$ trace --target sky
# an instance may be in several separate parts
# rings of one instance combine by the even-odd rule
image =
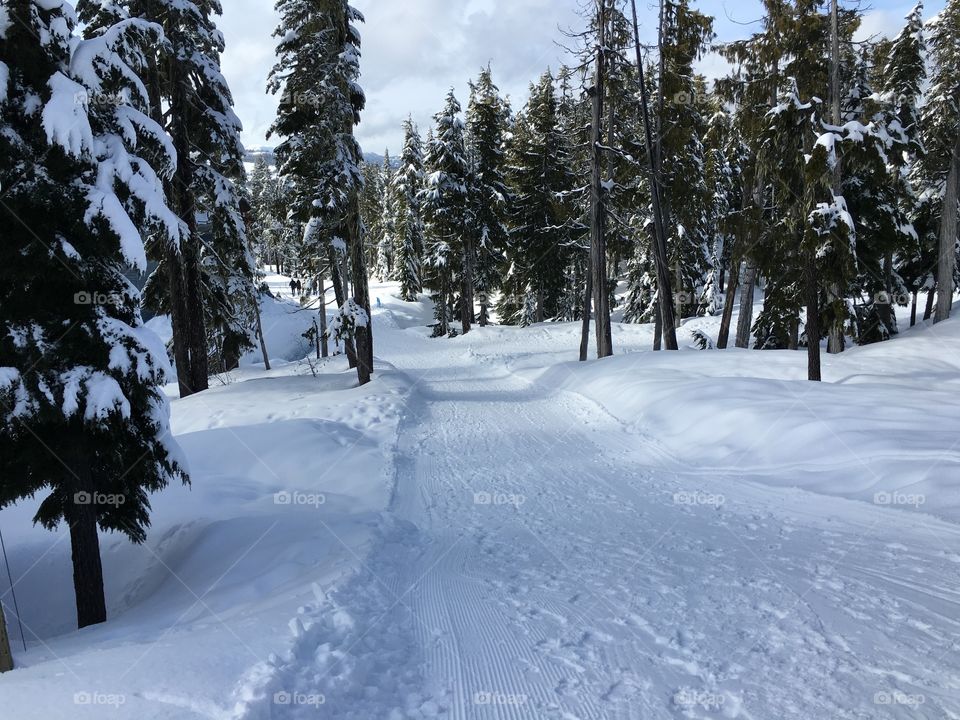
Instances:
[[[386,148],[395,154],[402,144],[401,122],[410,114],[424,132],[452,86],[465,106],[469,80],[490,62],[495,82],[517,108],[524,102],[529,85],[548,67],[555,69],[569,57],[563,46],[574,44],[562,32],[583,26],[577,10],[591,0],[352,0],[367,20],[359,27],[362,37],[361,83],[367,95],[367,106],[356,132],[365,152],[382,153]],[[249,148],[275,144],[277,138],[265,138],[276,109],[276,101],[265,93],[267,76],[275,60],[273,31],[278,23],[272,0],[223,0],[224,14],[219,23],[228,43],[222,66],[235,98],[237,112],[244,124],[244,142]],[[714,17],[719,42],[750,35],[761,13],[758,0],[695,0],[695,6]],[[875,0],[869,4],[861,35],[897,33],[915,0]],[[656,2],[637,0],[643,40],[653,40],[656,23]],[[709,76],[717,75],[723,63],[716,57],[704,59],[700,69]],[[925,16],[930,17],[943,6],[943,0],[927,0]],[[841,6],[851,5],[850,0],[841,0]]]

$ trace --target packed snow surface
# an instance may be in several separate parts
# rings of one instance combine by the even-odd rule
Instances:
[[[393,285],[373,285],[377,376],[361,389],[341,358],[308,361],[310,315],[287,299],[267,304],[263,320],[275,367],[266,373],[256,353],[209,392],[172,403],[174,431],[190,462],[193,488],[171,488],[155,497],[153,530],[142,548],[112,536],[102,537],[110,622],[74,632],[68,535],[32,528],[30,501],[0,513],[28,646],[14,648],[18,669],[0,677],[3,720],[166,719],[258,720],[454,718],[458,720],[736,718],[755,720],[960,718],[960,412],[960,321],[914,329],[889,342],[824,358],[824,384],[805,382],[804,352],[696,351],[650,353],[651,327],[615,325],[615,358],[577,364],[578,325],[479,328],[455,339],[430,340],[428,303],[401,303]],[[716,335],[716,320],[707,318],[685,324],[680,345],[691,346],[694,329]],[[20,637],[5,579],[0,581],[14,642]]]

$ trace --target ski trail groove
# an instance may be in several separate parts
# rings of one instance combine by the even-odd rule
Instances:
[[[713,718],[775,719],[960,718],[960,662],[952,639],[930,631],[955,613],[959,598],[946,579],[957,579],[958,563],[942,542],[960,543],[959,528],[918,515],[902,520],[903,551],[889,546],[889,510],[787,490],[761,490],[725,472],[715,477],[665,452],[654,439],[638,435],[587,399],[514,376],[498,362],[469,362],[453,342],[434,341],[429,352],[404,356],[414,386],[396,451],[396,488],[368,565],[327,604],[310,609],[304,650],[275,674],[299,693],[324,691],[323,717],[351,719],[550,720]],[[724,493],[720,507],[677,501],[677,496],[707,490]],[[303,708],[273,707],[272,718],[315,718]],[[922,704],[885,703],[882,698],[923,696]],[[862,559],[884,559],[889,566],[879,570]]]

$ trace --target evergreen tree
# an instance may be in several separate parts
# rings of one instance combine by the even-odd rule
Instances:
[[[174,347],[181,397],[208,388],[209,357],[222,342],[228,361],[246,341],[252,311],[254,271],[249,257],[238,188],[243,179],[243,148],[240,140],[241,124],[233,110],[233,99],[219,65],[225,41],[212,18],[223,13],[219,0],[79,0],[79,18],[87,24],[87,36],[95,36],[124,18],[140,18],[162,26],[165,40],[157,44],[143,71],[151,98],[153,118],[164,125],[177,153],[177,172],[166,188],[172,203],[189,232],[178,254],[160,245],[154,252],[163,265],[151,280],[146,297],[156,299],[157,309],[171,313]],[[205,237],[198,226],[198,215],[205,214],[216,230]]]
[[[304,224],[303,251],[313,272],[329,262],[340,307],[339,315],[331,329],[348,342],[352,338],[356,344],[355,361],[361,385],[369,381],[373,368],[373,347],[365,253],[359,203],[363,180],[361,168],[362,154],[353,132],[366,100],[358,83],[360,37],[354,25],[364,17],[344,0],[279,0],[277,7],[282,21],[274,36],[278,37],[278,61],[270,75],[269,90],[283,95],[271,132],[286,138],[277,149],[280,176],[291,179],[291,218]]]
[[[960,196],[960,0],[947,0],[942,11],[928,26],[932,68],[926,102],[923,109],[923,140],[926,151],[921,167],[923,191],[942,200],[940,212],[937,275],[937,298],[935,322],[949,318],[957,278],[958,200]]]
[[[447,95],[444,109],[435,116],[436,132],[427,148],[426,163],[427,175],[425,187],[422,193],[422,206],[427,229],[426,268],[425,281],[433,291],[437,318],[436,336],[443,336],[449,333],[450,308],[459,305],[463,332],[468,332],[473,318],[473,248],[467,228],[469,170],[464,135],[464,122],[461,116],[461,107],[452,90]],[[461,283],[459,303],[455,299],[457,279]]]
[[[401,287],[401,299],[410,302],[415,301],[422,290],[422,263],[424,243],[424,233],[420,194],[424,183],[424,161],[420,135],[409,117],[404,123],[404,145],[400,160],[400,165],[394,174],[391,185],[394,199],[395,267],[396,277]]]
[[[82,42],[74,35],[75,19],[71,5],[17,0],[6,4],[19,21],[0,27],[0,181],[4,190],[2,210],[8,221],[0,253],[0,494],[0,508],[40,493],[43,497],[33,520],[51,529],[65,521],[70,531],[78,623],[82,627],[106,620],[98,530],[121,532],[135,542],[143,542],[149,524],[150,494],[177,480],[187,482],[179,451],[170,434],[168,403],[162,390],[169,368],[161,342],[141,324],[138,290],[122,274],[128,266],[144,272],[147,263],[140,227],[175,247],[186,232],[167,205],[159,176],[170,177],[176,161],[161,127],[150,118],[150,100],[136,76],[144,70],[148,50],[161,40],[158,26],[127,19]]]
[[[395,279],[395,246],[396,242],[395,213],[395,198],[391,182],[391,178],[393,170],[389,152],[385,151],[384,162],[377,179],[380,197],[379,240],[377,247],[377,261],[378,275],[382,280]]]
[[[527,311],[528,296],[535,298],[533,318],[537,323],[560,316],[567,277],[567,269],[573,253],[570,242],[568,207],[563,198],[574,189],[574,177],[571,165],[572,148],[560,125],[558,100],[553,75],[548,71],[532,86],[528,102],[515,121],[508,156],[508,178],[511,200],[508,212],[509,234],[507,253],[509,265],[504,292],[498,305],[498,314],[503,322],[519,324]]]
[[[664,0],[662,7],[661,57],[658,93],[664,101],[659,109],[657,148],[659,169],[668,224],[667,231],[669,262],[676,279],[675,291],[677,316],[681,318],[702,313],[707,304],[705,299],[711,264],[709,225],[711,194],[706,182],[707,160],[703,140],[709,129],[702,110],[709,110],[704,81],[694,73],[693,66],[705,51],[714,36],[712,18],[691,8],[688,0]]]
[[[489,320],[488,308],[490,295],[497,287],[507,241],[507,230],[504,219],[508,196],[504,173],[504,137],[509,117],[509,110],[492,79],[490,66],[480,72],[477,82],[470,84],[470,99],[467,112],[468,149],[471,167],[470,181],[470,229],[474,235],[475,263],[475,284],[480,304],[480,326],[486,325]]]

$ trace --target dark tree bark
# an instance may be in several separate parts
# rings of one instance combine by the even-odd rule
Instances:
[[[816,259],[812,251],[806,251],[804,255],[804,291],[807,316],[806,321],[806,326],[808,357],[808,380],[817,382],[821,381],[820,327],[819,320],[819,297]]]
[[[70,532],[73,572],[78,628],[82,628],[107,621],[96,507],[94,493],[94,484],[87,459],[81,450],[74,454],[77,461],[71,464],[76,475],[72,484],[74,495],[69,498],[65,514]]]
[[[832,122],[837,126],[841,125],[840,53],[838,9],[838,0],[832,0],[831,5],[831,87],[830,85]],[[827,353],[836,354],[843,352],[845,348],[845,339],[843,325],[839,318],[831,317],[828,332],[828,342]],[[832,190],[834,195],[840,195],[842,178],[842,159],[838,158],[833,169],[833,179]],[[828,289],[828,300],[832,303],[840,300],[842,290],[835,283],[831,283]]]
[[[173,143],[177,156],[177,168],[173,181],[177,214],[188,228],[188,239],[182,244],[183,280],[184,302],[187,315],[187,335],[190,351],[189,377],[193,393],[208,389],[209,380],[207,348],[200,270],[200,239],[197,228],[196,205],[193,193],[193,167],[190,158],[191,149],[190,130],[190,105],[185,91],[187,79],[179,76],[179,63],[169,62],[167,73],[167,81],[172,89],[171,96],[176,107],[171,128]]]
[[[327,323],[326,296],[326,289],[323,274],[321,273],[318,278],[319,304],[319,320],[320,324],[319,328],[321,347],[321,355],[323,359],[329,357],[329,344],[327,335],[328,329]]]
[[[648,107],[649,98],[646,87],[639,35],[638,18],[636,7],[636,0],[631,0],[638,77],[641,93],[641,104],[645,136],[645,144],[648,161],[648,184],[650,189],[653,208],[655,235],[653,247],[658,290],[658,318],[663,328],[657,332],[654,348],[658,350],[662,337],[668,350],[677,350],[676,321],[669,271],[664,212],[659,176],[659,146],[655,149],[652,139],[652,133]],[[661,17],[664,10],[661,5]]]
[[[259,289],[255,289],[253,298],[256,327],[256,333],[259,343],[265,368],[268,372],[271,368],[268,353],[262,326],[262,320],[260,306],[260,293]]]
[[[954,274],[956,262],[956,246],[958,235],[958,194],[960,183],[960,137],[953,148],[943,202],[939,247],[937,276],[938,280],[938,290],[934,323],[949,319],[951,313],[954,290]]]
[[[168,245],[164,254],[170,315],[171,315],[173,354],[176,367],[180,397],[184,398],[194,393],[192,382],[192,368],[190,347],[189,325],[184,284],[184,268],[183,259],[179,246]],[[151,118],[158,124],[163,126],[161,82],[159,66],[156,56],[150,55],[148,67],[149,80],[147,86],[151,107]],[[164,186],[165,195],[172,202],[176,195],[173,181],[165,181]]]
[[[591,317],[592,311],[593,277],[590,259],[588,256],[584,299],[583,297],[581,338],[580,349],[580,361],[584,362],[588,359],[589,347],[589,340]]]
[[[740,308],[736,341],[736,348],[749,348],[752,331],[754,295],[756,283],[757,267],[749,260],[746,267],[742,284]]]
[[[362,233],[362,225],[359,213],[359,207],[355,206],[349,226],[350,232],[349,246],[351,250],[351,264],[353,293],[353,300],[356,305],[364,310],[367,316],[366,326],[357,325],[355,332],[357,372],[360,385],[364,385],[370,382],[373,371],[373,346],[372,317]]]
[[[463,275],[461,283],[461,322],[462,332],[465,334],[470,332],[474,319],[474,250],[471,232],[469,228],[464,228],[463,236],[464,240],[463,259]]]
[[[717,346],[718,349],[726,349],[728,345],[729,337],[732,321],[733,308],[736,298],[736,294],[739,284],[740,272],[739,261],[731,261],[730,276],[726,289],[724,306],[718,335]]]
[[[173,341],[174,360],[176,367],[180,397],[184,398],[194,393],[192,382],[192,369],[190,353],[189,328],[184,289],[182,257],[177,248],[170,246],[166,254],[166,268]]]
[[[591,210],[590,214],[591,266],[593,277],[593,300],[598,359],[612,355],[612,332],[610,324],[610,317],[606,255],[606,198],[602,174],[603,153],[602,148],[603,141],[604,101],[606,74],[606,41],[608,10],[607,0],[597,0],[598,38],[595,63],[594,85],[592,89],[591,160]]]
[[[0,605],[0,673],[8,672],[14,669],[13,655],[11,650],[8,631],[2,605]]]
[[[937,273],[933,272],[933,281],[931,286],[928,290],[925,306],[923,320],[926,321],[930,320],[933,314],[936,295],[936,289],[938,286],[937,277]]]
[[[879,321],[888,328],[892,329],[896,326],[895,305],[893,295],[893,257],[891,252],[885,254],[883,267],[884,277],[884,297],[882,298],[873,300]]]

